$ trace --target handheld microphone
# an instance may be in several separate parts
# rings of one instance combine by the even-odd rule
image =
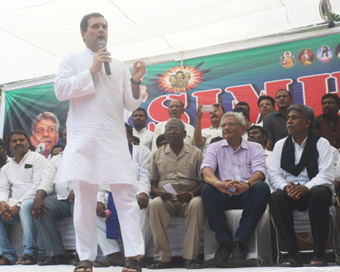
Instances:
[[[45,150],[45,143],[43,143],[41,142],[37,147],[35,151],[37,153],[39,153]]]
[[[106,75],[111,75],[111,72],[110,67],[108,62],[104,62],[104,64]],[[106,46],[106,41],[104,40],[100,40],[98,44],[100,49],[105,48]]]

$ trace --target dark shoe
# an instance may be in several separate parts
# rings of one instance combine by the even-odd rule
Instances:
[[[225,266],[232,251],[232,243],[231,241],[227,241],[219,244],[219,246],[215,254],[215,265],[218,267],[223,267]]]
[[[21,257],[23,258],[15,264],[29,265],[32,265],[37,263],[35,259],[31,256],[27,254],[25,254]]]
[[[0,259],[0,265],[13,265],[7,257],[1,256]]]
[[[185,260],[185,268],[188,269],[201,269],[203,267],[201,262],[199,260],[195,259],[191,260]]]
[[[148,269],[162,269],[171,268],[171,262],[153,261],[155,262],[153,262],[146,267]]]
[[[308,266],[321,267],[328,266],[328,262],[326,261],[325,257],[321,256],[316,257],[315,255],[312,260],[310,262]]]
[[[140,260],[139,260],[128,258],[125,263],[124,267],[122,271],[123,272],[127,271],[142,272],[142,268]]]
[[[235,241],[233,245],[233,249],[232,250],[233,254],[233,258],[236,260],[245,260],[247,257],[249,249],[248,243],[247,243],[243,241]]]
[[[67,257],[66,255],[62,254],[63,255],[59,255],[48,257],[46,257],[43,261],[39,261],[38,264],[39,265],[43,266],[46,265],[54,265],[69,264],[70,262]]]
[[[286,260],[282,261],[279,265],[279,266],[284,267],[302,267],[303,265],[299,259],[298,256],[295,256],[289,255]]]
[[[76,267],[75,266],[74,272],[92,272],[93,270],[93,266],[91,261],[87,260],[81,260],[83,261],[79,261]]]
[[[96,267],[101,267],[118,266],[124,266],[125,264],[125,259],[122,253],[120,252],[114,252],[116,253],[109,254],[104,260],[100,261],[93,262],[93,266]]]

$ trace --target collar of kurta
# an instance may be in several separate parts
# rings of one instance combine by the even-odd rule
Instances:
[[[244,149],[248,149],[248,141],[244,139],[241,136],[241,143],[239,147],[236,149],[239,150],[240,148]],[[225,139],[223,140],[221,140],[221,146],[224,147],[228,147],[230,146],[227,140]]]

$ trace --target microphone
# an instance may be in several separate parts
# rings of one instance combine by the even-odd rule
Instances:
[[[111,75],[111,72],[110,67],[108,62],[104,62],[104,64],[106,75]],[[105,48],[106,46],[106,41],[104,40],[100,40],[98,44],[100,49]]]
[[[37,147],[35,151],[37,153],[43,152],[45,149],[45,143],[43,143],[41,142]]]

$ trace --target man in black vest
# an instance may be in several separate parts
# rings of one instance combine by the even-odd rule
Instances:
[[[298,247],[294,227],[293,214],[293,210],[304,211],[308,209],[314,244],[314,255],[310,263],[313,266],[325,266],[327,263],[324,257],[329,227],[329,207],[332,203],[332,185],[334,177],[334,170],[333,155],[329,142],[325,139],[312,133],[314,120],[314,112],[309,106],[293,104],[288,109],[287,129],[289,134],[286,138],[279,140],[275,145],[271,158],[269,168],[269,181],[272,188],[276,191],[269,196],[269,203],[274,221],[284,245],[290,256],[280,264],[283,266],[302,266],[298,256]]]

